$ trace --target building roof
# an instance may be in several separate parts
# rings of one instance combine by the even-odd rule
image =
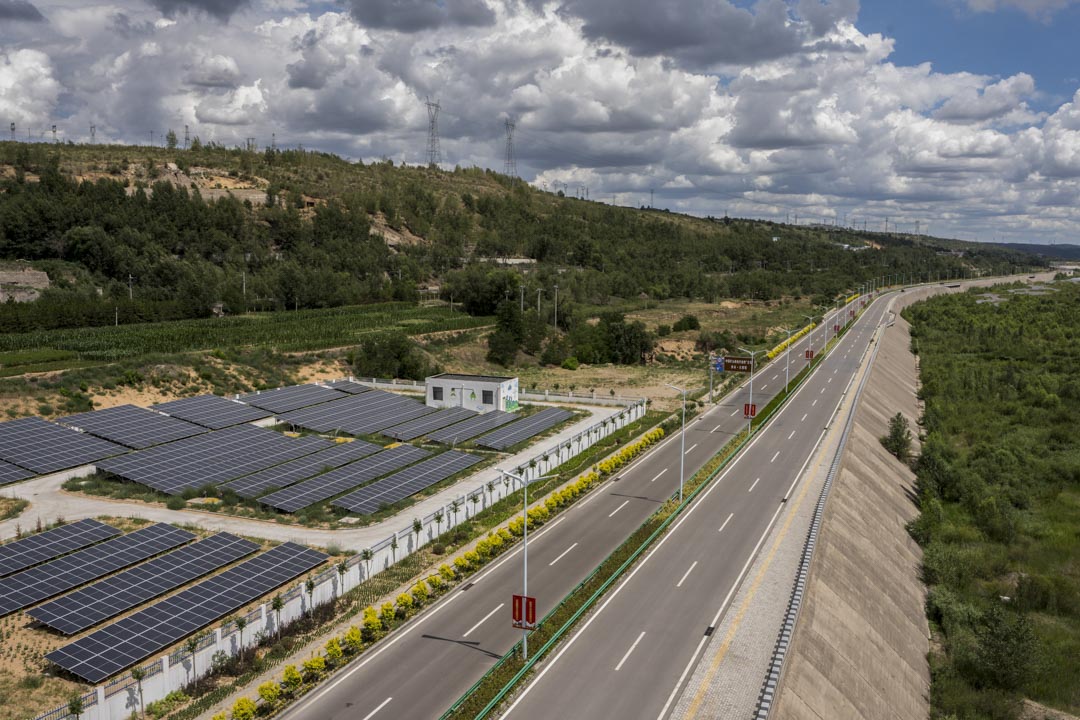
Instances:
[[[506,381],[515,379],[514,377],[502,376],[491,376],[463,374],[444,373],[428,377],[426,381],[437,380],[462,381],[484,382],[501,383]]]

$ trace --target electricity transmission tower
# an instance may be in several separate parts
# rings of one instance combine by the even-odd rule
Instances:
[[[429,121],[427,155],[428,153],[428,164],[437,166],[442,162],[438,126],[438,117],[440,109],[440,104],[437,99],[434,103],[426,97],[426,104]]]
[[[513,135],[515,128],[515,122],[508,118],[505,121],[506,143],[505,155],[504,174],[513,177],[517,177],[516,162],[513,145]]]
[[[91,144],[96,144],[96,126],[91,123],[90,128]]]

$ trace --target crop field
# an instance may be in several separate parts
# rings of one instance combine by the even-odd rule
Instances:
[[[441,307],[419,307],[410,303],[385,303],[371,305],[236,316],[168,322],[17,333],[0,336],[0,368],[31,366],[38,363],[62,365],[71,361],[117,361],[149,354],[171,354],[195,351],[258,346],[286,352],[314,350],[355,344],[363,334],[383,330],[396,330],[409,335],[475,328],[492,323],[491,318],[470,316]]]

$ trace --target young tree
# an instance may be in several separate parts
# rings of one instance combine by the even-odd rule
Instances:
[[[338,594],[339,598],[343,593],[344,589],[343,585],[345,576],[348,570],[348,564],[346,560],[342,559],[335,565],[335,569],[338,575]]]
[[[132,678],[136,681],[140,707],[140,715],[145,718],[145,709],[143,687],[142,683],[147,674],[145,667],[139,666],[134,666],[130,673]]]
[[[282,594],[278,593],[273,598],[270,605],[275,613],[275,631],[280,636],[282,630],[281,625],[281,613],[285,604]]]
[[[434,518],[437,524],[437,533],[441,536],[441,523],[444,518],[444,514],[441,509],[434,513]]]
[[[412,529],[414,534],[414,550],[419,549],[419,537],[423,529],[423,523],[418,519],[414,517],[412,525]]]
[[[184,644],[184,648],[189,655],[191,663],[192,685],[197,687],[198,679],[196,668],[196,655],[201,637],[200,635],[193,635],[186,640]]]
[[[168,149],[172,150],[176,149],[177,145],[177,136],[175,132],[170,128],[166,134],[166,145]]]
[[[69,698],[68,705],[68,712],[78,720],[84,710],[84,706],[81,694],[76,692]]]
[[[238,655],[242,657],[244,653],[243,633],[248,623],[247,617],[242,615],[235,618],[234,625],[239,635],[239,650]]]
[[[308,596],[308,610],[309,616],[313,611],[313,594],[316,586],[313,578],[309,577],[305,582],[305,590]]]
[[[910,459],[910,453],[912,438],[907,419],[899,412],[889,420],[889,431],[887,435],[881,438],[882,445],[901,462],[908,463]]]
[[[365,549],[361,551],[361,559],[365,562],[366,570],[366,579],[370,579],[371,575],[370,567],[370,563],[374,556],[374,552],[369,548],[365,548]]]

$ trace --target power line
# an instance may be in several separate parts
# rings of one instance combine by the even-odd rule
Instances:
[[[426,98],[426,105],[429,119],[428,140],[428,164],[438,166],[442,161],[439,134],[437,121],[440,109],[440,104],[437,99],[434,103],[428,98]]]
[[[513,141],[513,136],[515,128],[515,122],[508,118],[505,121],[506,143],[505,153],[504,174],[513,177],[517,177],[516,161],[514,152]]]

